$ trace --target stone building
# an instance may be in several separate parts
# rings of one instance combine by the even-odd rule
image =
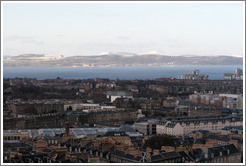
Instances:
[[[59,112],[63,112],[64,110],[64,106],[63,102],[57,101],[34,101],[32,102],[24,102],[14,103],[10,103],[9,108],[14,114],[45,114]]]
[[[184,133],[190,132],[194,130],[202,129],[213,130],[220,130],[227,126],[242,126],[243,124],[243,119],[242,115],[234,115],[230,116],[204,116],[198,117],[200,116],[192,117],[185,117],[171,118],[167,118],[163,121],[160,121],[157,127],[159,128],[159,131],[170,121],[175,124],[179,123],[183,128]]]
[[[158,123],[156,126],[157,134],[164,134],[176,136],[182,136],[184,134],[184,130],[182,126],[181,127],[180,123],[173,123],[170,121],[164,124],[162,123]]]
[[[213,163],[241,163],[241,155],[237,148],[232,144],[228,144],[230,145],[225,145],[214,147],[212,147],[208,148],[208,162]]]

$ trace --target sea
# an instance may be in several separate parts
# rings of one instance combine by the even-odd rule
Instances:
[[[235,66],[235,65],[228,66],[227,65],[215,66],[169,66],[147,67],[16,67],[10,67],[12,68],[4,67],[3,70],[3,78],[34,78],[42,80],[45,79],[53,79],[59,77],[65,79],[83,79],[98,78],[102,78],[114,80],[118,79],[123,80],[133,80],[137,79],[140,80],[162,78],[172,77],[180,80],[182,74],[191,74],[195,70],[199,70],[200,74],[204,74],[208,75],[210,80],[222,80],[225,73],[234,73],[237,68],[243,69],[242,65]]]

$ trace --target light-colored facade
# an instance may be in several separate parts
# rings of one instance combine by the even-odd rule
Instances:
[[[225,98],[223,105],[223,107],[235,109],[236,107],[240,107],[243,108],[243,95],[241,94],[219,94],[219,97],[223,98],[224,100]]]
[[[196,103],[211,104],[224,107],[225,108],[235,109],[237,107],[243,107],[243,95],[241,94],[201,94],[197,93],[189,96],[189,101],[192,102]]]
[[[241,116],[225,116],[227,117],[221,116],[209,116],[207,117],[194,117],[174,118],[168,118],[168,121],[159,122],[157,125],[157,133],[163,132],[170,133],[176,133],[170,129],[167,129],[171,131],[164,131],[166,130],[165,127],[171,121],[174,125],[179,124],[182,126],[184,135],[185,134],[188,133],[194,130],[202,129],[211,130],[220,130],[227,126],[242,126],[243,124],[243,117]],[[176,132],[181,130],[182,129],[178,130],[180,127],[177,126],[177,128]]]
[[[132,92],[124,91],[108,91],[106,95],[107,95],[107,98],[110,98],[111,103],[112,102],[116,100],[118,98],[122,98],[133,99],[133,95]]]
[[[177,123],[175,124],[170,121],[166,122],[168,123],[160,123],[156,125],[156,128],[157,134],[164,134],[177,136],[182,135],[184,134],[184,130],[182,126],[181,127],[180,123]]]

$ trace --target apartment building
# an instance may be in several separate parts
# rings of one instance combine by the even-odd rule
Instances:
[[[165,122],[163,123],[161,122],[156,125],[156,130],[157,134],[164,134],[176,136],[179,136],[184,134],[184,130],[182,126],[181,127],[180,123],[173,123],[170,121],[166,122],[165,124]]]
[[[217,106],[221,106],[221,107],[234,109],[238,107],[243,107],[243,95],[241,94],[206,94],[196,93],[189,96],[189,101],[195,103],[211,104]]]
[[[243,124],[243,116],[241,115],[234,115],[230,116],[208,116],[198,117],[200,116],[192,117],[187,117],[171,118],[163,119],[165,120],[159,122],[156,126],[157,133],[160,134],[169,133],[170,135],[181,134],[182,132],[182,127],[183,129],[183,134],[188,133],[194,130],[202,129],[211,130],[220,130],[227,126],[242,126]],[[171,128],[168,124],[172,122],[174,126]]]
[[[156,124],[151,122],[139,122],[134,124],[134,128],[141,133],[145,135],[152,135],[156,134]]]

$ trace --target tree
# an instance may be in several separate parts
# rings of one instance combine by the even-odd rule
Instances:
[[[146,140],[144,144],[144,148],[151,147],[149,148],[156,149],[161,149],[162,146],[175,146],[174,141],[169,135],[163,134],[165,135],[159,135],[153,136]]]
[[[68,106],[67,109],[67,111],[73,111],[72,106]]]

